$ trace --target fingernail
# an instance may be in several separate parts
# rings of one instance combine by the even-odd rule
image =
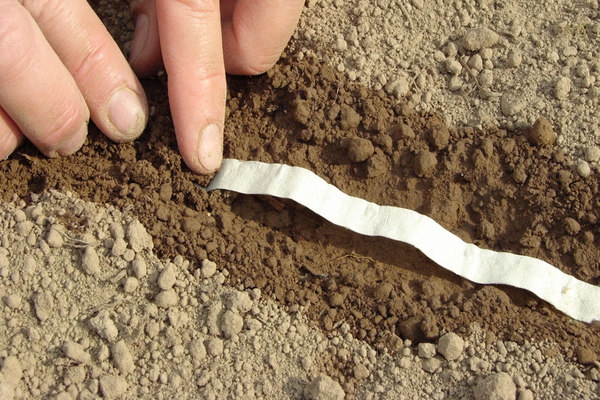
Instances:
[[[51,152],[51,157],[56,155],[65,156],[71,155],[80,149],[84,143],[86,139],[88,131],[88,121],[85,121],[75,135],[72,136],[61,148],[56,151]]]
[[[141,13],[136,17],[136,21],[134,35],[129,59],[132,66],[137,60],[142,53],[144,48],[145,48],[149,33],[149,24],[148,15]]]
[[[108,108],[108,117],[110,121],[124,140],[130,140],[135,138],[141,134],[144,128],[146,119],[146,113],[141,101],[135,92],[126,87],[122,87],[115,92],[110,98]]]
[[[202,167],[210,173],[218,169],[221,164],[223,148],[223,141],[221,129],[217,124],[210,124],[204,128],[201,132],[198,145],[198,160]]]

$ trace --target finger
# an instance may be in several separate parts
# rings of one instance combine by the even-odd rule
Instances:
[[[25,138],[18,127],[6,112],[0,108],[0,160],[6,159],[18,147],[23,143]]]
[[[48,156],[65,155],[75,152],[83,143],[87,134],[87,124],[89,113],[85,102],[72,77],[48,43],[28,12],[16,2],[9,0],[0,0],[0,105],[13,122],[31,141],[35,146]],[[5,136],[6,140],[11,141],[10,136]]]
[[[50,44],[73,76],[89,107],[93,122],[110,138],[117,141],[132,140],[141,134],[146,125],[148,113],[147,101],[143,90],[134,73],[105,27],[85,0],[57,0],[35,1],[30,0],[22,2],[34,18]]]
[[[299,19],[305,0],[238,0],[235,4],[230,0],[223,2],[222,11],[225,17],[223,21],[223,31],[224,59],[227,72],[235,74],[253,75],[262,73],[271,68],[280,56],[290,38]]]
[[[129,61],[135,72],[140,76],[149,76],[156,72],[162,65],[162,57],[161,53],[157,20],[156,15],[156,4],[154,0],[136,0],[131,3],[132,14],[135,21],[135,28]]]
[[[157,0],[156,4],[161,46],[165,67],[168,74],[168,87],[171,110],[180,152],[189,168],[197,173],[209,173],[214,171],[221,165],[223,142],[222,128],[224,119],[226,84],[222,48],[219,4],[219,0]]]

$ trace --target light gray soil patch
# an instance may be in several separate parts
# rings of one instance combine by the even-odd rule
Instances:
[[[223,285],[228,272],[207,259],[195,266],[181,257],[160,261],[152,254],[152,242],[142,225],[132,216],[109,207],[102,208],[58,192],[46,192],[26,206],[24,202],[0,205],[0,302],[0,393],[3,399],[49,398],[55,399],[136,398],[239,398],[302,399],[445,398],[482,399],[495,394],[511,399],[548,398],[592,398],[600,395],[598,361],[590,359],[585,367],[564,361],[555,345],[496,341],[475,325],[466,341],[452,333],[442,335],[437,343],[421,343],[416,349],[408,340],[396,354],[378,351],[351,336],[348,324],[339,325],[329,339],[309,324],[298,307],[284,309],[262,298],[259,290],[241,291]],[[336,365],[351,366],[350,370],[340,370]]]

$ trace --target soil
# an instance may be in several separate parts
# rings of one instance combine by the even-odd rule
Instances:
[[[295,53],[316,54],[353,80],[375,89],[381,89],[408,102],[417,110],[428,111],[446,110],[442,116],[449,125],[483,127],[498,126],[508,129],[529,127],[543,114],[555,126],[558,144],[577,162],[586,162],[596,171],[599,166],[597,157],[589,157],[589,150],[597,152],[600,135],[600,116],[597,111],[600,98],[600,35],[599,8],[597,0],[571,1],[555,0],[545,3],[532,0],[516,1],[470,0],[455,2],[411,0],[400,3],[388,0],[380,0],[374,3],[362,0],[330,1],[312,0],[306,9],[292,44]]]
[[[444,330],[467,334],[470,323],[475,321],[501,338],[515,341],[557,339],[569,358],[579,346],[600,350],[600,340],[595,327],[573,321],[532,296],[512,288],[475,285],[442,270],[412,248],[379,238],[365,238],[334,226],[298,206],[283,201],[224,193],[207,194],[197,186],[206,184],[209,178],[192,175],[183,165],[176,148],[166,101],[152,103],[155,112],[145,135],[134,144],[116,145],[94,133],[77,156],[49,161],[28,146],[0,166],[5,199],[51,189],[74,191],[87,200],[133,210],[153,236],[159,257],[183,256],[200,261],[208,257],[230,269],[230,283],[260,290],[285,305],[310,304],[307,314],[327,331],[345,320],[357,337],[379,346],[396,347],[402,338],[435,340]],[[225,156],[307,167],[349,194],[382,204],[411,208],[428,215],[465,240],[484,247],[538,257],[583,280],[597,285],[600,274],[598,262],[598,179],[593,175],[584,179],[572,171],[562,151],[551,146],[533,146],[527,139],[529,132],[484,131],[448,129],[438,115],[417,114],[386,95],[344,80],[344,76],[314,58],[286,57],[267,74],[254,78],[230,77]],[[164,81],[145,82],[150,99],[166,99]],[[363,162],[351,162],[357,152],[367,156]]]
[[[48,191],[30,196],[30,205],[15,197],[13,202],[0,204],[0,298],[0,396],[3,400],[39,398],[59,399],[185,399],[266,398],[279,399],[466,398],[532,398],[534,392],[540,398],[593,398],[597,392],[598,371],[593,352],[577,354],[584,367],[565,360],[554,342],[518,343],[496,340],[474,323],[469,336],[446,333],[436,343],[426,342],[417,345],[406,339],[398,351],[377,351],[351,335],[347,322],[326,334],[307,318],[302,307],[281,307],[262,295],[260,289],[238,291],[225,282],[230,271],[206,259],[199,264],[180,257],[160,260],[154,255],[152,238],[131,212],[85,202],[72,193]]]
[[[151,102],[151,116],[145,135],[131,144],[112,144],[92,126],[86,144],[75,156],[47,160],[29,144],[21,148],[10,159],[0,162],[0,194],[5,201],[20,199],[30,204],[51,189],[71,193],[99,205],[108,204],[139,219],[152,238],[154,253],[162,260],[184,258],[190,275],[208,258],[227,271],[225,284],[238,290],[259,289],[262,295],[290,312],[302,312],[311,327],[317,327],[332,340],[343,325],[352,336],[382,353],[395,355],[418,344],[434,342],[449,331],[468,339],[482,328],[486,345],[505,340],[524,347],[530,343],[551,343],[548,357],[558,351],[566,360],[592,366],[600,355],[600,325],[576,322],[530,294],[510,287],[476,285],[443,270],[412,247],[380,238],[366,238],[333,225],[293,202],[272,198],[201,190],[211,178],[194,175],[185,167],[178,153],[167,101],[165,75],[143,82]],[[325,61],[328,54],[318,58],[304,53],[286,53],[273,69],[259,77],[228,77],[225,157],[281,163],[306,167],[347,193],[376,203],[413,209],[430,216],[464,240],[486,248],[538,257],[591,284],[600,284],[598,175],[579,165],[555,141],[557,127],[548,122],[549,115],[536,114],[535,123],[516,130],[447,126],[444,114],[416,110],[383,89],[376,90],[354,81]],[[343,356],[323,361],[323,369],[343,384],[356,374],[356,361]],[[68,231],[83,232],[93,224],[93,215],[56,214],[56,221]],[[130,36],[113,32],[123,45]]]

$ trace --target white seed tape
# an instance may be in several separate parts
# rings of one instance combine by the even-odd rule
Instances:
[[[415,247],[440,266],[476,283],[485,284],[504,284],[528,290],[574,319],[589,323],[600,319],[600,287],[588,284],[562,272],[548,263],[535,258],[483,249],[465,242],[428,217],[411,210],[389,206],[382,206],[346,194],[308,170],[287,165],[225,159],[220,170],[209,184],[207,190],[223,189],[248,194],[259,194],[291,199],[306,207],[333,223],[363,235],[384,237],[409,244]]]

